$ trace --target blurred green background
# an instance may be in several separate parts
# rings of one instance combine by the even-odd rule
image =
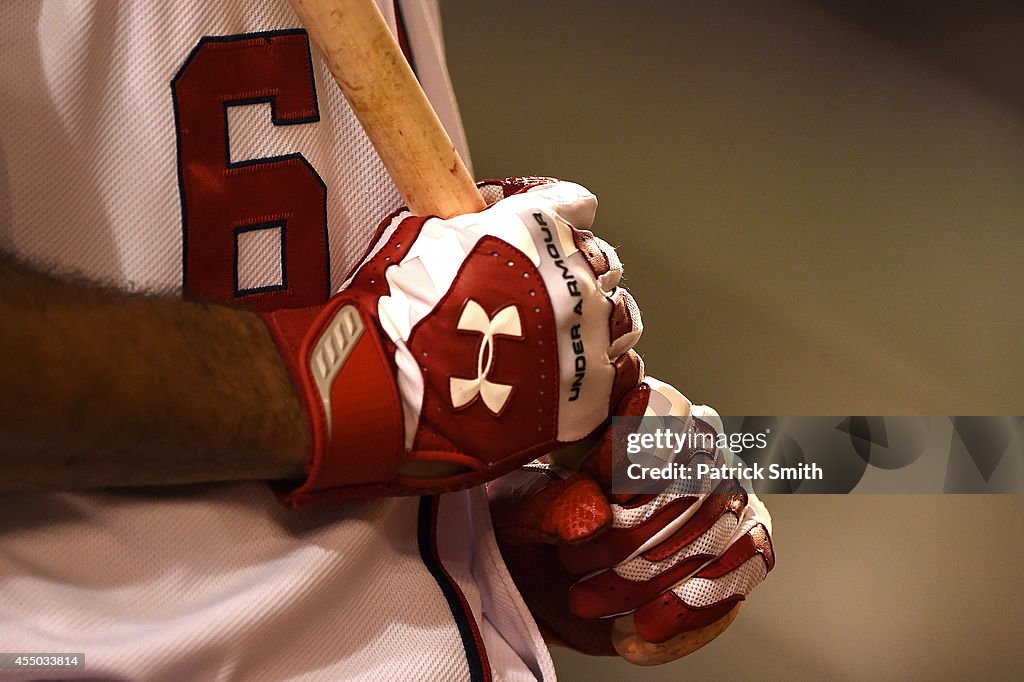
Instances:
[[[617,246],[647,325],[639,348],[651,373],[726,414],[1024,415],[1022,280],[1024,241],[1024,9],[1013,3],[751,2],[627,2],[566,0],[499,3],[442,0],[448,58],[478,177],[544,173],[578,181],[595,191],[601,200],[595,231]],[[942,679],[1021,673],[1024,598],[1018,576],[1024,563],[1024,496],[777,496],[767,500],[775,518],[779,565],[721,640],[681,662],[649,670],[557,651],[555,661],[563,678],[598,680],[703,678]]]

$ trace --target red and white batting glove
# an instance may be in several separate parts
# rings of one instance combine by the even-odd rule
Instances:
[[[671,660],[693,649],[682,638],[725,619],[774,566],[770,515],[755,494],[746,492],[736,481],[706,482],[699,492],[691,482],[672,481],[657,495],[615,495],[610,493],[613,462],[612,432],[609,428],[600,447],[574,472],[536,462],[488,485],[497,536],[512,575],[542,628],[557,639],[591,655],[620,653],[634,662],[650,664]],[[712,443],[723,430],[717,412],[704,406],[694,406],[674,388],[650,377],[627,396],[617,412],[624,416],[675,416],[689,421],[689,429],[709,435]],[[725,452],[687,448],[676,457],[679,463],[725,465]],[[630,654],[622,650],[623,635],[630,635]],[[613,624],[618,638],[613,649]]]
[[[401,212],[382,222],[375,245],[338,294],[322,307],[278,311],[264,316],[309,413],[313,445],[306,482],[286,494],[285,501],[294,506],[331,499],[434,493],[484,483],[562,445],[581,440],[600,428],[623,395],[639,383],[643,367],[632,347],[642,333],[639,312],[631,296],[618,286],[622,268],[613,248],[589,232],[597,206],[595,195],[577,184],[545,178],[519,178],[480,184],[490,206],[481,212],[444,220]]]

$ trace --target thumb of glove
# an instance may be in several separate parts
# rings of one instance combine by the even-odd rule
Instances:
[[[499,479],[488,486],[495,532],[503,542],[514,545],[540,543],[556,545],[579,544],[596,538],[606,531],[612,523],[612,510],[602,488],[589,474],[581,472],[567,472],[538,463],[520,469]]]

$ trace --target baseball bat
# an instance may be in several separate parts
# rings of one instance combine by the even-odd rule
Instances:
[[[418,215],[435,215],[445,218],[482,210],[486,207],[473,180],[419,84],[397,41],[389,29],[374,0],[288,0],[305,27],[409,208]]]
[[[485,204],[464,164],[424,93],[374,0],[289,0],[410,209],[419,215],[437,215],[443,218],[483,210]],[[654,665],[681,657],[707,644],[728,627],[738,611],[738,605],[727,616],[704,628],[680,635],[662,644],[647,643],[636,635],[631,616],[616,618],[612,641],[621,656],[637,665]]]

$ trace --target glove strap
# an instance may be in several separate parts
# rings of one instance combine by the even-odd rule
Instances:
[[[276,311],[263,316],[282,353],[309,417],[312,451],[307,466],[307,480],[297,488],[278,487],[277,492],[285,505],[296,508],[316,502],[359,496],[360,487],[368,489],[395,480],[404,451],[403,413],[394,377],[395,370],[374,320],[356,300],[338,296],[324,307]]]

